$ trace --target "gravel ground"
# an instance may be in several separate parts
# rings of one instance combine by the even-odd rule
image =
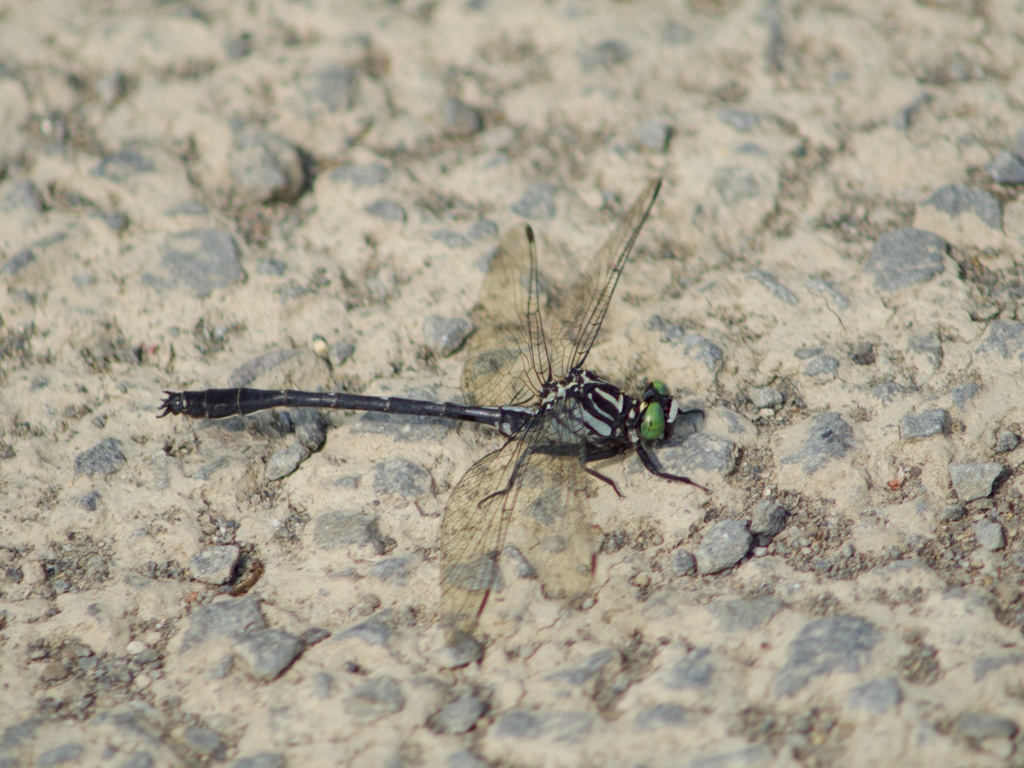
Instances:
[[[0,15],[0,766],[337,766],[995,766],[1024,764],[1024,533],[1021,524],[1024,197],[1024,12],[1012,2],[536,2],[86,2],[6,0]],[[247,384],[456,399],[472,309],[501,230],[527,219],[540,234],[544,268],[563,282],[600,244],[624,208],[653,175],[666,179],[588,363],[629,390],[656,376],[705,420],[657,450],[662,466],[709,487],[711,494],[658,480],[632,456],[602,464],[625,498],[599,483],[589,501],[601,543],[592,597],[580,610],[545,599],[527,564],[509,557],[479,626],[485,649],[446,648],[438,623],[439,518],[454,482],[501,439],[471,425],[346,413],[285,412],[210,422],[155,418],[163,390]]]

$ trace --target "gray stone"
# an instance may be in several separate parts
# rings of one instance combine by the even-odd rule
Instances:
[[[911,338],[909,346],[911,350],[925,356],[933,367],[938,367],[943,361],[944,353],[940,337],[935,331]]]
[[[333,366],[340,366],[350,358],[355,353],[355,346],[351,342],[345,341],[338,341],[329,348],[328,359]]]
[[[385,542],[379,530],[376,517],[366,514],[355,514],[335,511],[322,514],[316,518],[313,528],[313,540],[316,546],[324,550],[332,550],[347,546],[370,547],[377,556],[385,553]]]
[[[671,444],[658,451],[658,457],[666,471],[685,476],[686,472],[696,469],[726,475],[734,470],[739,451],[735,443],[709,433],[701,432],[686,437],[681,444]]]
[[[464,318],[458,317],[443,317],[435,315],[430,315],[423,320],[423,334],[426,347],[436,355],[446,357],[454,353],[463,343],[473,329],[472,324]]]
[[[282,755],[268,752],[264,752],[253,756],[240,758],[233,762],[230,768],[287,768],[287,759]]]
[[[246,665],[252,677],[263,682],[272,681],[285,671],[304,650],[304,645],[301,639],[280,629],[264,629],[245,633],[235,639],[235,649],[237,654]]]
[[[78,454],[75,459],[75,473],[93,477],[98,475],[109,476],[119,471],[127,461],[122,451],[122,444],[117,438],[105,438],[90,448]]]
[[[1008,453],[1013,451],[1020,445],[1020,436],[1009,430],[1001,430],[995,435],[994,452],[1000,454]]]
[[[981,390],[981,385],[976,382],[969,382],[956,387],[951,392],[951,397],[955,406],[960,409],[963,409],[967,403],[973,399]]]
[[[968,741],[979,742],[989,739],[1004,739],[1009,740],[1015,738],[1019,729],[1017,724],[1013,719],[984,712],[964,712],[957,717],[953,724],[954,733]]]
[[[775,616],[783,607],[782,602],[775,597],[746,597],[714,600],[709,606],[709,610],[719,621],[721,628],[727,632],[745,632],[754,630],[763,626]]]
[[[0,184],[0,210],[6,213],[21,212],[31,214],[40,214],[43,209],[43,200],[38,188],[34,182],[29,179],[8,179]]]
[[[980,520],[974,524],[974,532],[978,545],[990,551],[997,551],[1003,549],[1006,544],[1006,540],[1004,531],[1001,525],[995,522],[988,520]]]
[[[239,598],[227,598],[218,600],[208,605],[200,606],[193,611],[190,624],[183,639],[181,649],[183,653],[210,637],[226,637],[235,638],[246,632],[266,628],[266,622],[260,609],[260,602],[256,597],[248,596]]]
[[[242,131],[235,137],[229,168],[235,192],[241,200],[251,203],[266,203],[274,201],[294,202],[306,185],[306,175],[301,155],[296,147],[278,135],[256,129],[249,128]]]
[[[986,170],[993,181],[1002,184],[1015,185],[1024,184],[1024,160],[1019,155],[1004,150],[999,152],[987,165]]]
[[[760,409],[769,408],[773,409],[781,406],[784,402],[784,398],[781,392],[772,387],[753,387],[747,390],[748,397],[755,408]]]
[[[994,352],[1005,358],[1009,358],[1012,355],[1019,358],[1024,347],[1024,322],[1004,320],[994,320],[989,326],[988,332],[978,347],[978,352]]]
[[[273,453],[265,465],[265,477],[271,481],[279,480],[289,475],[297,469],[312,453],[298,441],[287,444]]]
[[[329,112],[340,112],[350,110],[357,100],[359,81],[359,70],[355,67],[338,64],[330,64],[304,76],[299,83],[299,88],[306,97],[323,105]]]
[[[429,729],[435,733],[448,734],[460,734],[465,733],[472,729],[476,722],[488,712],[488,704],[472,695],[464,695],[446,704],[443,708],[428,719],[427,725]]]
[[[789,512],[777,502],[772,499],[761,499],[756,503],[751,511],[750,531],[758,537],[765,537],[770,539],[783,530]]]
[[[136,175],[155,171],[156,167],[151,157],[147,156],[144,151],[136,148],[127,148],[113,154],[103,157],[93,169],[92,174],[120,183],[125,181]]]
[[[401,711],[405,705],[405,699],[401,686],[397,680],[389,676],[379,676],[368,681],[355,688],[346,700],[345,706],[348,713],[357,718],[364,721],[376,720]]]
[[[689,652],[660,674],[659,679],[662,685],[672,690],[699,689],[710,685],[714,670],[710,648],[698,648]]]
[[[746,133],[751,131],[760,126],[762,122],[761,117],[755,113],[733,107],[720,107],[715,112],[715,116],[719,121],[741,133]]]
[[[392,494],[408,498],[416,498],[430,493],[432,488],[432,479],[429,473],[423,467],[402,459],[390,459],[376,463],[374,470],[373,490],[380,494]]]
[[[762,187],[757,174],[743,167],[730,165],[717,169],[712,178],[711,185],[724,205],[728,207],[734,207],[746,201],[763,196],[766,192]]]
[[[688,720],[688,711],[683,705],[671,703],[662,703],[641,711],[637,715],[634,721],[635,727],[641,730],[651,730],[666,727],[678,727]]]
[[[873,649],[882,638],[882,634],[871,622],[855,617],[838,615],[812,621],[803,628],[791,644],[787,662],[776,678],[775,691],[777,696],[790,696],[801,690],[813,677],[831,674],[835,671],[857,673],[867,661]]]
[[[467,237],[474,241],[489,239],[496,237],[499,231],[496,223],[488,219],[479,219],[471,225],[467,233]]]
[[[329,176],[331,180],[347,183],[357,188],[377,186],[387,183],[391,177],[391,172],[388,166],[382,163],[368,163],[364,164],[348,164],[340,166],[330,172]]]
[[[366,206],[364,210],[372,215],[385,220],[403,223],[407,221],[407,214],[405,208],[398,203],[389,199],[381,198]]]
[[[908,413],[900,420],[900,431],[901,439],[905,441],[919,440],[936,435],[948,435],[951,427],[950,415],[947,409],[928,409],[918,413]]]
[[[632,52],[624,41],[613,39],[608,39],[592,47],[582,51],[578,55],[581,70],[585,73],[592,73],[598,70],[608,71],[618,65],[627,61],[632,57]]]
[[[339,640],[351,638],[356,638],[369,645],[386,647],[392,635],[392,630],[380,617],[374,616],[342,631],[334,636]]]
[[[666,152],[672,135],[672,127],[670,123],[658,120],[644,121],[637,127],[635,134],[637,141],[645,148],[655,153],[662,154]]]
[[[853,430],[843,419],[839,413],[831,412],[814,416],[809,431],[801,450],[782,459],[782,464],[802,464],[804,473],[811,476],[829,461],[843,457],[853,449],[855,441]]]
[[[198,298],[205,298],[215,290],[226,287],[242,280],[244,275],[241,268],[239,248],[231,235],[220,229],[209,228],[192,230],[168,235],[162,247],[162,263],[173,278],[189,287]]]
[[[479,133],[482,129],[484,124],[483,117],[480,111],[457,98],[447,98],[444,103],[442,111],[443,129],[445,134],[451,136],[466,137]]]
[[[766,270],[762,269],[755,269],[748,272],[748,277],[753,280],[759,283],[771,292],[774,297],[792,306],[799,303],[799,299],[790,289],[786,287],[772,274]]]
[[[410,554],[387,558],[372,564],[368,567],[368,574],[373,577],[385,582],[390,582],[403,587],[407,582],[413,568],[417,562],[416,558]]]
[[[998,230],[1002,228],[1002,211],[1001,206],[997,198],[985,190],[964,185],[954,185],[945,186],[937,190],[924,201],[922,205],[936,208],[945,212],[954,218],[963,213],[973,213],[992,229]]]
[[[219,760],[223,759],[226,745],[219,734],[208,728],[200,726],[191,726],[186,728],[182,736],[182,741],[186,747],[201,758],[213,758]]]
[[[846,699],[846,708],[852,710],[863,710],[875,714],[882,715],[895,709],[903,701],[903,693],[898,681],[894,676],[870,680],[857,686],[851,690]]]
[[[488,764],[474,755],[468,750],[460,750],[449,755],[446,764],[447,768],[490,768]]]
[[[68,743],[45,750],[36,757],[34,765],[38,768],[52,768],[67,763],[77,761],[84,751],[84,747],[80,744],[74,743]]]
[[[735,520],[723,520],[713,524],[706,533],[697,549],[696,556],[698,571],[702,576],[719,572],[737,564],[748,552],[753,539],[745,521]]]
[[[436,665],[442,668],[449,669],[459,668],[478,661],[483,657],[484,646],[477,639],[467,632],[459,632],[449,638],[441,650],[434,654],[433,659]]]
[[[510,205],[510,209],[513,213],[528,219],[552,219],[556,213],[555,196],[557,189],[555,185],[543,182],[530,184],[520,199]]]
[[[994,462],[983,462],[981,463],[950,463],[949,468],[950,478],[954,491],[961,503],[967,503],[974,500],[990,496],[996,481],[1004,471],[1004,465]]]
[[[430,236],[435,240],[443,244],[450,249],[460,249],[469,247],[471,243],[470,239],[462,234],[448,229],[433,231]]]
[[[822,354],[814,358],[805,366],[804,374],[811,377],[817,377],[834,378],[838,375],[839,361],[835,357],[829,354]]]
[[[130,756],[127,760],[120,764],[119,768],[152,768],[156,764],[154,758],[149,754],[145,752],[137,752]]]
[[[812,291],[826,297],[840,311],[847,310],[851,306],[850,301],[839,289],[833,281],[817,276],[812,276],[805,281],[805,286]]]
[[[673,554],[671,560],[671,570],[673,575],[679,577],[692,575],[696,573],[697,565],[696,559],[694,555],[688,551],[683,549],[677,549]]]
[[[544,679],[565,682],[578,686],[582,685],[600,673],[604,668],[618,659],[617,653],[611,650],[606,649],[593,654],[581,664],[570,668],[558,671],[549,675]]]
[[[947,248],[945,241],[933,233],[914,228],[900,228],[884,233],[878,240],[866,265],[867,270],[873,274],[877,288],[884,293],[892,293],[910,286],[926,282],[944,271],[943,257]]]
[[[498,717],[491,730],[498,739],[541,739],[569,744],[579,742],[593,729],[595,716],[587,712],[510,710]]]
[[[189,568],[191,576],[198,581],[214,585],[224,584],[231,580],[242,554],[238,546],[212,546],[204,549],[192,557],[189,562]]]

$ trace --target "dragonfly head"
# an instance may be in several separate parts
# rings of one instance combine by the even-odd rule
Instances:
[[[671,436],[673,425],[678,413],[678,406],[668,393],[668,388],[663,382],[656,380],[649,383],[646,388],[640,410],[639,432],[642,440],[651,441],[666,439]]]

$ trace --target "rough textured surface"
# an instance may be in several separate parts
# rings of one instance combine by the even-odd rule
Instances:
[[[1019,40],[1021,9],[1004,0],[921,2],[423,2],[0,1],[0,765],[156,766],[607,765],[1005,766],[1024,762],[1022,481],[1024,298],[1024,51]],[[473,462],[502,443],[482,428],[406,417],[284,411],[212,422],[154,419],[162,391],[218,386],[295,387],[457,401],[469,321],[499,232],[527,218],[535,228],[545,287],[562,285],[598,247],[617,216],[653,175],[666,179],[587,364],[630,389],[660,378],[693,413],[652,456],[667,471],[692,477],[712,493],[653,478],[632,454],[598,464],[623,495],[596,480],[588,500],[600,545],[590,594],[573,606],[546,599],[527,547],[505,552],[501,582],[482,614],[480,635],[447,648],[437,624],[439,520],[451,487]]]

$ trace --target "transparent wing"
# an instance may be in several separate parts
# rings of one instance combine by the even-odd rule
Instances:
[[[597,538],[589,519],[587,504],[590,482],[583,468],[583,447],[564,412],[549,411],[537,417],[525,431],[523,440],[511,439],[503,447],[473,464],[454,488],[442,518],[441,601],[442,623],[451,639],[474,630],[479,614],[496,580],[498,561],[511,525],[515,526],[521,550],[539,575],[546,596],[569,600],[582,594],[590,585]]]
[[[505,231],[484,279],[478,303],[472,312],[476,331],[467,344],[467,356],[462,379],[463,394],[469,404],[490,406],[509,405],[532,405],[551,374],[550,356],[547,349],[540,311],[541,295],[534,234],[528,225],[518,225]]]
[[[556,374],[562,376],[573,368],[582,367],[596,339],[621,273],[658,194],[661,183],[660,177],[651,180],[619,221],[610,236],[575,282],[564,292],[559,305],[554,311],[554,324],[552,338],[566,342],[559,346],[560,358],[553,361]]]

